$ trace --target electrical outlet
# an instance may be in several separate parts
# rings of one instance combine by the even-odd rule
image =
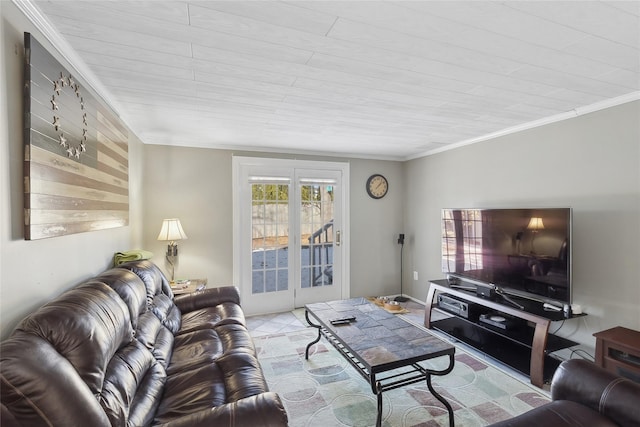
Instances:
[[[414,281],[417,281],[418,279],[418,272],[416,271],[413,272],[413,277]]]

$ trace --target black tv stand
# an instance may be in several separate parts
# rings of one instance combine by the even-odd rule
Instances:
[[[496,289],[496,294],[500,296],[501,299],[518,308],[521,310],[525,310],[525,306],[520,304],[515,301],[509,296],[504,293],[501,289],[497,288]]]
[[[475,291],[465,289],[461,285],[453,286],[445,280],[433,280],[430,284],[425,306],[425,327],[436,329],[479,350],[530,377],[532,384],[542,388],[545,382],[550,380],[561,361],[549,354],[559,350],[577,345],[578,343],[549,333],[550,322],[564,320],[564,313],[545,310],[542,302],[512,296],[508,296],[519,308],[499,299],[493,300],[477,296]],[[438,308],[437,304],[436,293],[445,293],[473,305],[475,316],[464,317]],[[500,328],[479,320],[482,314],[497,314],[513,320],[514,327]],[[445,319],[431,321],[431,314],[434,308],[450,315]]]

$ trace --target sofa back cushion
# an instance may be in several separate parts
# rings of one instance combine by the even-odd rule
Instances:
[[[159,294],[164,294],[173,299],[173,296],[169,282],[159,268],[152,262],[148,260],[137,260],[121,264],[117,267],[125,269],[133,272],[142,280],[146,287],[149,306],[151,304],[155,296]]]
[[[146,260],[125,263],[100,275],[97,279],[102,280],[114,289],[126,301],[132,311],[137,311],[135,324],[133,323],[136,339],[148,349],[166,371],[171,358],[174,340],[174,334],[181,328],[182,316],[180,311],[173,300],[173,296],[166,278],[156,265]]]
[[[1,378],[0,391],[3,408],[0,424],[4,426],[20,425],[33,427],[46,426],[70,426],[89,425],[99,427],[112,425],[96,397],[69,361],[63,356],[46,340],[38,336],[17,330],[10,338],[2,342],[0,349],[0,372]]]
[[[99,399],[107,378],[113,375],[113,359],[122,349],[135,342],[128,309],[117,293],[102,282],[88,281],[56,298],[30,315],[21,322],[8,340],[3,342],[1,352],[2,402],[23,425],[110,425],[106,412],[101,406]]]
[[[129,311],[131,323],[134,331],[137,327],[139,316],[148,311],[147,294],[146,286],[139,276],[128,270],[117,268],[113,268],[102,273],[93,280],[103,282],[115,290],[127,306]]]
[[[162,325],[175,334],[180,330],[181,324],[181,313],[179,309],[175,304],[173,300],[173,295],[168,281],[160,269],[153,262],[146,260],[139,260],[121,264],[119,267],[130,271],[137,275],[145,285],[147,294],[147,299],[148,307],[160,321]]]
[[[136,337],[138,341],[142,343],[145,347],[151,351],[157,361],[161,363],[166,370],[171,359],[172,355],[175,337],[166,327],[162,325],[159,319],[150,311],[140,317],[138,328],[136,332]]]
[[[63,357],[69,361],[92,392],[96,394],[101,391],[105,372],[110,361],[119,348],[132,341],[134,335],[126,305],[112,289],[102,283],[89,281],[67,292],[58,298],[50,302],[23,320],[16,329],[39,337],[45,340]]]
[[[113,426],[123,425],[136,426],[150,425],[154,417],[162,397],[163,390],[166,379],[166,371],[146,347],[137,341],[133,341],[128,345],[122,348],[111,361],[106,374],[103,388],[99,396],[100,402]]]

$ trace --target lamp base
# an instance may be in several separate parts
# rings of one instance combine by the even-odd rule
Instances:
[[[166,255],[167,257],[171,256],[176,257],[178,254],[178,247],[176,243],[174,241],[167,246],[167,251]]]
[[[410,299],[409,298],[402,296],[398,296],[394,298],[395,301],[400,302],[406,302]]]
[[[170,266],[171,268],[171,272],[170,283],[173,284],[175,283],[175,268],[177,260],[177,256],[167,254],[165,258],[167,262]]]

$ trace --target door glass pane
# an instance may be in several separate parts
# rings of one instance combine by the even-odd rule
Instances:
[[[301,287],[304,288],[329,285],[333,285],[333,238],[334,234],[333,223],[333,185],[300,185],[301,203],[300,209],[301,251]]]
[[[288,290],[288,248],[289,238],[288,185],[268,184],[252,184],[252,293],[256,294],[279,291]]]

